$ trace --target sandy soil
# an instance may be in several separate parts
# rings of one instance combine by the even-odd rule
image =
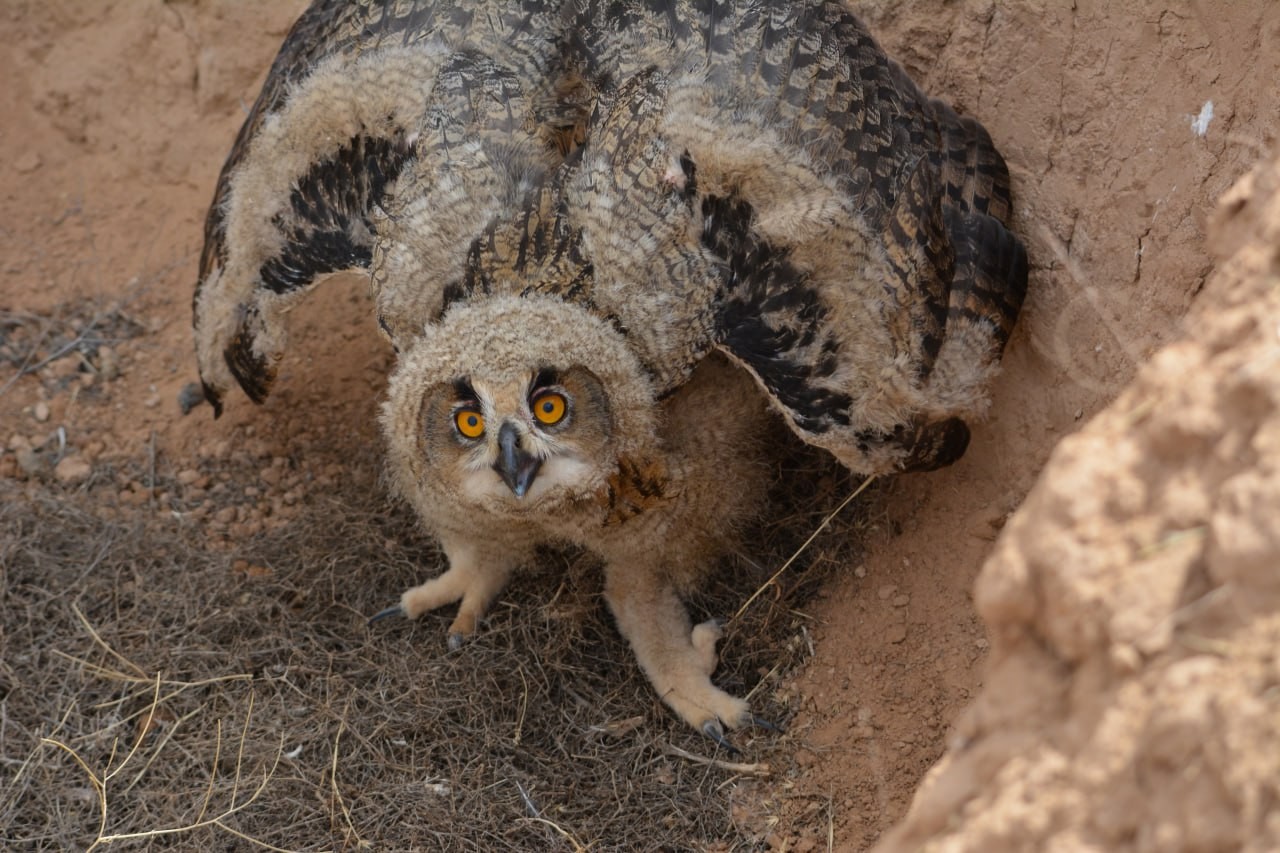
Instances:
[[[1280,160],[1275,158],[1235,187],[1217,213],[1214,232],[1221,263],[1187,317],[1187,336],[1157,353],[1115,402],[1057,448],[1035,488],[1009,524],[977,581],[976,604],[994,640],[985,688],[955,727],[947,756],[923,787],[907,820],[894,830],[882,850],[1018,850],[1263,851],[1280,847],[1280,676],[1275,653],[1280,624],[1277,450],[1280,446],[1280,255]]]
[[[742,847],[865,850],[903,818],[924,775],[958,739],[982,740],[981,711],[1043,681],[1004,630],[1017,621],[991,602],[993,581],[984,581],[982,607],[974,607],[975,579],[999,538],[1003,566],[1011,551],[1049,534],[1030,511],[1005,528],[1059,444],[1104,411],[1156,352],[1207,322],[1201,292],[1215,265],[1205,235],[1215,200],[1269,152],[1279,123],[1272,83],[1280,77],[1280,5],[1224,0],[1121,4],[1035,0],[1013,4],[968,0],[945,4],[869,0],[856,4],[886,46],[928,89],[982,119],[1007,158],[1015,179],[1016,226],[1033,259],[1030,294],[995,394],[993,413],[960,463],[945,472],[901,478],[876,490],[859,533],[866,558],[842,572],[810,611],[815,657],[778,690],[797,712],[772,761],[776,773],[745,792],[733,817]],[[225,548],[298,517],[308,493],[342,479],[352,458],[376,456],[378,438],[371,415],[390,361],[372,328],[359,286],[333,286],[300,313],[277,393],[262,409],[237,400],[217,423],[202,408],[184,419],[176,403],[180,389],[195,377],[188,316],[203,218],[219,165],[273,54],[302,3],[14,0],[0,14],[9,49],[0,55],[0,275],[4,368],[0,376],[0,476],[93,502],[105,516],[171,511],[165,499],[179,498],[206,548]],[[1096,479],[1128,463],[1123,414],[1110,413],[1055,459],[1063,490],[1097,491]],[[77,326],[111,333],[91,357],[61,358],[19,376],[22,337]],[[913,849],[976,793],[938,782],[884,849]],[[221,500],[205,469],[235,458],[258,477],[233,485],[236,501]],[[1163,848],[1128,825],[1088,840],[1094,849]],[[1043,764],[1009,775],[1010,784],[1075,785]],[[1063,720],[1014,704],[1027,714],[1026,738],[1048,737]],[[173,490],[158,497],[141,472],[160,459]],[[1218,834],[1197,849],[1231,849],[1228,835]],[[1128,517],[1105,506],[1099,516],[1120,527]],[[952,840],[937,849],[1001,849]],[[1168,374],[1199,370],[1203,362],[1189,357]],[[955,777],[963,762],[948,758],[942,780]],[[1065,796],[1060,815],[1085,802]],[[1102,704],[1113,694],[1088,684]],[[1043,666],[1062,679],[1060,659]],[[1056,524],[1093,524],[1078,515]],[[1184,465],[1179,451],[1161,464]]]

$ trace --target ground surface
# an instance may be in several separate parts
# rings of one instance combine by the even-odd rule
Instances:
[[[203,217],[220,162],[300,2],[8,2],[0,14],[8,48],[0,60],[0,318],[0,560],[4,597],[0,633],[0,842],[38,849],[84,846],[97,836],[203,824],[243,803],[269,771],[257,800],[203,828],[126,843],[159,846],[237,841],[237,831],[285,848],[563,846],[866,849],[903,817],[924,775],[945,752],[1021,722],[1019,747],[1054,736],[1061,750],[1005,772],[1011,797],[1056,784],[1058,817],[1083,809],[1082,781],[1054,768],[1086,751],[1078,724],[1045,711],[1093,651],[1025,641],[1045,614],[985,579],[977,609],[972,595],[981,565],[1058,444],[1111,403],[1159,349],[1216,322],[1207,232],[1215,200],[1270,151],[1278,123],[1273,81],[1280,78],[1280,8],[1270,2],[889,2],[856,4],[885,44],[925,86],[986,123],[1015,175],[1016,222],[1033,258],[1030,296],[995,393],[993,414],[954,469],[878,484],[814,544],[795,582],[727,637],[721,683],[754,689],[756,703],[789,722],[787,735],[745,737],[738,768],[696,763],[676,750],[712,755],[652,702],[600,606],[589,560],[549,555],[547,572],[504,600],[487,637],[459,655],[443,655],[443,620],[371,633],[362,620],[439,562],[379,486],[375,408],[391,357],[379,344],[358,282],[327,287],[299,313],[277,394],[261,409],[235,400],[222,420],[178,411],[178,391],[195,377],[188,316]],[[992,778],[1008,762],[1008,744],[969,764],[952,754],[888,849],[910,849],[950,825],[943,849],[990,849],[962,833],[1001,806]],[[793,479],[813,479],[703,607],[731,613],[849,491],[848,482],[810,459]],[[1094,514],[1017,515],[990,575],[1058,526],[1121,527],[1139,512],[1107,505]],[[1071,820],[1023,817],[1014,837],[1154,849],[1170,839],[1118,819],[1092,835],[1051,835]],[[1135,418],[1102,414],[1101,437],[1055,467],[1104,479]],[[1275,811],[1275,791],[1240,787],[1266,769],[1265,761],[1218,785],[1257,812]],[[1094,681],[1072,689],[1095,697],[1070,706],[1105,708],[1117,692]],[[1223,259],[1249,239],[1248,223],[1223,222]],[[1161,460],[1162,471],[1197,462],[1190,450]],[[1046,646],[1055,657],[1032,667],[1026,648]],[[1204,850],[1233,840],[1206,830]],[[1193,486],[1218,501],[1218,479]],[[1107,487],[1086,479],[1072,488],[1101,494]],[[966,801],[968,824],[947,823]],[[982,718],[992,706],[1026,713]],[[1168,652],[1143,646],[1139,664]],[[1208,356],[1169,369],[1204,369]],[[1042,704],[1009,705],[1023,692]]]

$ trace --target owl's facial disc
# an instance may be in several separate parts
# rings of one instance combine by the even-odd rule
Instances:
[[[454,399],[447,411],[455,442],[463,451],[460,472],[465,494],[471,499],[491,506],[494,501],[511,509],[527,509],[549,496],[568,497],[587,486],[586,459],[592,455],[592,434],[607,422],[607,406],[598,391],[598,380],[579,368],[561,372],[544,367],[505,378],[472,376],[456,379],[451,383]],[[584,410],[576,411],[579,396]]]
[[[651,380],[622,333],[580,306],[554,297],[532,296],[475,298],[452,305],[441,320],[423,327],[420,339],[401,356],[382,415],[389,442],[389,462],[400,490],[414,501],[427,519],[449,517],[451,524],[467,524],[470,514],[478,511],[493,519],[562,518],[556,513],[566,505],[585,506],[602,494],[622,457],[645,457],[656,443],[657,410]]]

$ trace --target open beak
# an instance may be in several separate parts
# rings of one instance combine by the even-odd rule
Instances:
[[[493,466],[495,470],[517,498],[523,498],[531,486],[541,465],[541,460],[520,448],[520,438],[515,424],[508,421],[501,426],[498,437],[499,455]]]

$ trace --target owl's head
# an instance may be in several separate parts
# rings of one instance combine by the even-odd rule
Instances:
[[[646,457],[657,440],[657,408],[652,384],[622,334],[581,307],[556,298],[500,296],[457,303],[404,354],[392,378],[382,420],[389,443],[389,462],[400,491],[426,512],[474,509],[515,518],[597,495],[623,457]]]

